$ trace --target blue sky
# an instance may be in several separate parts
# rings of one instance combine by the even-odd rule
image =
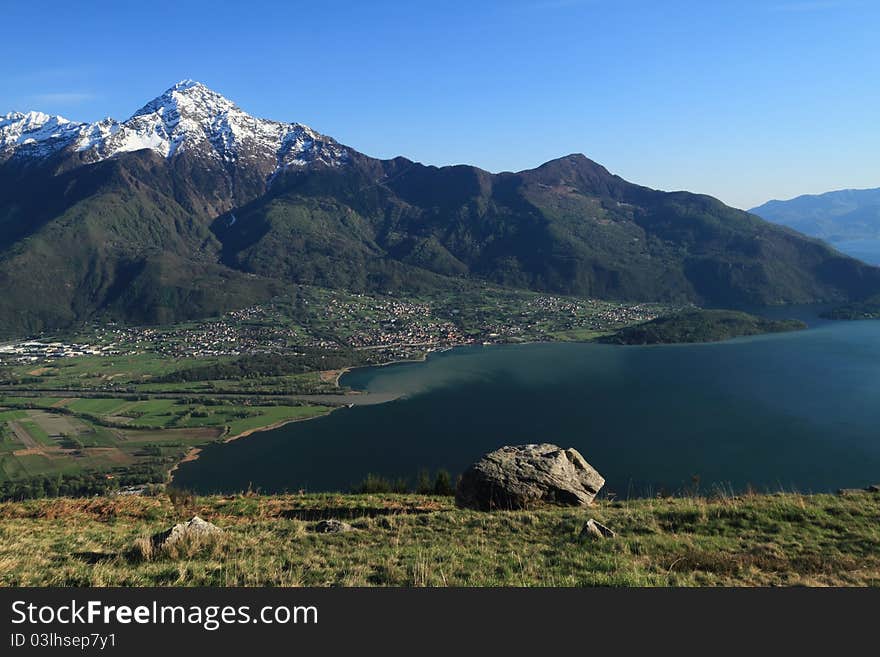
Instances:
[[[577,0],[306,2],[106,2],[72,3],[31,1],[3,4],[4,28],[0,46],[0,111],[36,109],[85,121],[109,115],[122,119],[181,78],[196,78],[255,115],[307,124],[372,156],[402,155],[431,164],[472,163],[492,171],[524,169],[570,152],[581,152],[629,180],[654,187],[705,192],[741,208],[768,200],[847,187],[880,187],[880,42],[880,3],[870,0],[693,1],[689,0]]]

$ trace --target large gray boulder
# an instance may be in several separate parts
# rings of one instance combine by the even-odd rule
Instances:
[[[543,504],[552,504],[566,506],[585,506],[590,504],[605,482],[604,478],[573,448],[564,449],[552,444],[530,444],[515,446],[506,446],[487,454],[463,473],[456,490],[456,503],[459,507],[486,510],[526,509]]]

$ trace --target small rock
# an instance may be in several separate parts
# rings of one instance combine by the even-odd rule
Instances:
[[[865,488],[850,488],[838,489],[837,494],[845,496],[850,495],[856,495],[868,493],[876,493],[880,492],[880,485],[870,485]]]
[[[151,539],[152,543],[157,546],[168,545],[185,538],[201,537],[221,533],[223,530],[215,525],[202,519],[195,515],[193,518],[186,522],[177,524],[168,530],[155,534]]]
[[[326,519],[318,522],[314,527],[314,531],[318,533],[337,533],[353,531],[354,528],[350,524],[334,519]]]
[[[581,537],[602,539],[613,538],[616,536],[615,532],[606,526],[591,518],[587,522],[584,526],[580,534]]]

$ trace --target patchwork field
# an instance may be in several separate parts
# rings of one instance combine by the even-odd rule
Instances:
[[[166,472],[192,448],[218,439],[230,439],[254,430],[286,422],[318,416],[332,410],[327,406],[251,404],[247,399],[234,402],[211,400],[205,403],[177,399],[0,397],[0,484],[43,478],[102,473],[110,479],[122,474],[129,468],[148,465]]]
[[[234,348],[236,334],[213,328],[180,325],[151,346],[167,353],[142,351],[141,340],[150,341],[153,329],[125,329],[125,353],[48,358],[0,365],[0,500],[60,495],[96,495],[119,489],[165,483],[171,470],[196,447],[218,440],[227,440],[292,421],[314,418],[346,403],[333,377],[322,376],[323,369],[341,368],[348,363],[337,354],[308,348],[289,355],[176,355],[166,352],[183,351],[193,338],[205,349],[223,334]],[[119,330],[101,339],[83,336],[83,340],[103,347],[120,339]],[[266,327],[256,327],[260,336]]]

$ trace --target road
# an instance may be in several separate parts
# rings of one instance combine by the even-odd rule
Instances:
[[[107,390],[74,391],[65,389],[13,389],[0,386],[0,395],[31,397],[60,396],[67,398],[93,397],[97,395],[108,395],[121,397],[142,396],[146,398],[173,399],[206,398],[206,397],[239,399],[244,398],[276,402],[283,401],[303,402],[320,405],[350,406],[365,406],[385,403],[401,397],[402,393],[365,393],[278,395],[222,392],[130,392]]]

